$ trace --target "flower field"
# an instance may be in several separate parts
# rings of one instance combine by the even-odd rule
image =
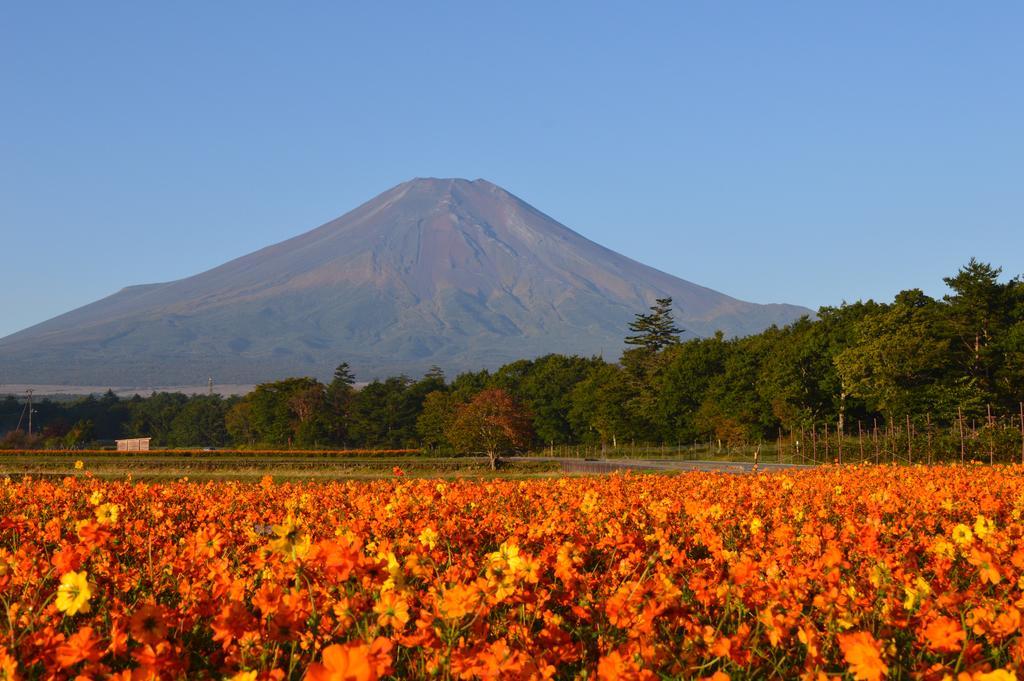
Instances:
[[[87,476],[55,481],[5,480],[0,490],[0,679],[31,678],[440,679],[590,678],[611,679],[711,678],[1012,679],[1024,663],[1021,623],[1024,595],[1024,467],[920,467],[856,466],[750,476],[705,473],[530,480],[435,481],[405,478],[366,482],[278,484],[100,481]]]

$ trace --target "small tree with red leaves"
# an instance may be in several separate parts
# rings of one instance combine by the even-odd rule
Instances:
[[[527,449],[533,437],[530,415],[526,409],[504,390],[494,388],[481,391],[469,402],[459,407],[447,431],[447,438],[458,451],[466,453],[484,453],[488,456],[492,470],[497,468],[500,455]]]

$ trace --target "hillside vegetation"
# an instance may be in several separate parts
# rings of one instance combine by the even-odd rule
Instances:
[[[494,371],[464,372],[450,380],[437,368],[418,379],[401,376],[375,380],[361,388],[345,363],[328,384],[306,376],[263,384],[242,398],[164,394],[122,400],[112,394],[70,402],[36,402],[36,437],[27,438],[24,419],[19,432],[7,432],[5,446],[77,446],[121,436],[152,436],[156,447],[420,448],[442,451],[484,448],[464,441],[469,411],[491,426],[505,418],[506,437],[494,447],[518,450],[580,444],[612,450],[637,443],[675,446],[710,442],[717,450],[777,441],[788,447],[801,440],[806,451],[841,433],[869,449],[882,440],[895,449],[912,445],[936,457],[976,457],[1017,460],[1021,455],[1021,401],[1024,396],[1024,283],[1018,278],[1003,281],[999,268],[972,260],[945,281],[950,292],[937,300],[916,289],[901,292],[889,303],[866,301],[819,309],[817,316],[747,337],[690,339],[675,326],[671,301],[662,301],[622,330],[629,347],[618,360],[554,354],[511,362]],[[13,431],[25,411],[22,399],[10,397],[0,403],[0,430]],[[505,405],[487,413],[483,403]]]

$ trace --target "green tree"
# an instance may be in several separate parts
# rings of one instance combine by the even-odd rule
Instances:
[[[84,446],[91,442],[94,438],[94,424],[88,420],[80,420],[74,424],[68,432],[63,437],[63,445],[68,448],[79,448]]]
[[[453,422],[461,403],[445,390],[435,390],[425,396],[416,424],[416,431],[420,438],[422,445],[430,449],[439,449],[452,447],[446,435]]]
[[[632,346],[624,351],[620,361],[626,372],[626,377],[630,384],[631,399],[623,406],[630,412],[632,421],[642,432],[643,439],[652,440],[659,438],[665,430],[657,419],[658,398],[655,388],[660,382],[667,358],[665,350],[680,344],[679,335],[683,332],[674,323],[672,313],[672,298],[657,299],[649,314],[637,314],[628,327],[634,334],[625,338],[626,346]]]
[[[942,307],[918,289],[912,289],[898,294],[893,304],[866,316],[856,324],[854,343],[834,358],[837,371],[850,393],[865,400],[869,406],[885,414],[888,419],[902,419],[906,414],[945,413],[951,408],[955,410],[957,402],[967,402],[976,387],[971,383],[956,385],[944,380],[948,372],[950,345],[948,337],[942,333]]]
[[[251,401],[245,398],[232,405],[225,414],[225,427],[230,438],[233,443],[240,446],[254,446],[257,442],[259,435],[253,419]]]
[[[490,379],[490,386],[504,389],[523,402],[532,415],[532,425],[536,436],[543,444],[565,444],[573,441],[575,436],[568,414],[572,405],[570,397],[574,388],[587,377],[593,367],[603,363],[601,359],[550,354],[533,360],[522,360],[505,365],[496,371]]]
[[[609,445],[616,447],[621,442],[629,441],[640,435],[629,411],[622,407],[636,396],[623,368],[603,363],[592,368],[585,379],[576,385],[570,395],[570,407],[567,417],[578,441],[599,442],[603,448]]]
[[[360,447],[400,448],[414,446],[417,440],[416,423],[420,406],[416,399],[410,397],[410,387],[414,384],[408,376],[389,377],[385,381],[375,380],[357,392],[353,401],[350,431],[353,442]]]
[[[651,353],[656,353],[668,346],[679,343],[680,334],[684,331],[674,324],[672,306],[672,297],[656,299],[655,305],[651,306],[649,314],[637,313],[633,321],[629,323],[629,328],[634,334],[625,338],[625,344],[642,348]]]
[[[259,385],[245,397],[249,409],[239,407],[234,410],[232,436],[236,437],[247,430],[256,442],[271,446],[293,445],[306,446],[313,445],[323,436],[322,409],[325,397],[325,386],[315,379],[306,377],[288,379]],[[239,419],[243,414],[247,420],[244,426]]]
[[[728,343],[721,373],[713,377],[696,416],[695,421],[699,429],[719,436],[728,431],[730,443],[742,440],[756,440],[774,437],[778,422],[772,411],[771,404],[759,394],[758,387],[764,362],[773,345],[773,335],[778,334],[778,328],[762,334],[734,340]]]
[[[219,447],[227,443],[228,437],[226,424],[227,403],[218,395],[202,395],[191,398],[178,413],[171,425],[170,431],[169,444],[180,447]]]
[[[963,376],[985,394],[985,401],[995,400],[996,387],[995,380],[1002,367],[1005,355],[999,343],[1012,323],[1013,287],[1000,284],[999,279],[1002,270],[972,258],[955,276],[944,278],[946,284],[953,292],[943,297],[948,306],[947,318],[954,340],[950,348]]]
[[[654,420],[660,427],[660,439],[670,442],[687,442],[697,439],[704,434],[696,421],[696,413],[706,396],[714,377],[722,373],[729,346],[719,331],[712,338],[691,340],[665,350],[664,368],[653,380],[654,408]]]
[[[325,436],[331,443],[341,446],[349,445],[352,406],[356,392],[355,385],[355,376],[352,372],[348,363],[344,362],[335,369],[332,380],[326,387],[323,420]]]

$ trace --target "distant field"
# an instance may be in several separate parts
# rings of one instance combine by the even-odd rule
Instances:
[[[526,477],[555,474],[560,471],[559,464],[541,460],[509,463],[496,473],[491,471],[485,457],[434,457],[419,455],[414,450],[325,452],[155,451],[150,452],[72,451],[30,451],[0,452],[0,476],[18,477],[26,475],[37,477],[92,476],[103,479],[120,479],[129,474],[134,478],[148,480],[173,480],[185,477],[194,480],[257,480],[269,474],[278,480],[308,480],[367,479],[405,475],[420,477],[469,477],[488,474],[506,477]]]
[[[130,397],[136,394],[146,396],[156,392],[181,393],[189,395],[206,395],[209,390],[209,385],[147,386],[141,387],[77,385],[4,384],[0,390],[0,394],[12,394],[21,395],[31,389],[37,397],[47,397],[100,395],[110,390],[120,397]],[[245,394],[253,390],[256,385],[250,384],[215,384],[214,392],[225,397]]]

